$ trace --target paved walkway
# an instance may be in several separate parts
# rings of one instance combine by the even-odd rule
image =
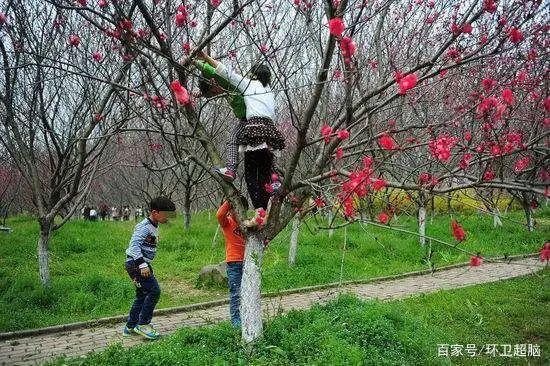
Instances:
[[[269,317],[295,309],[305,309],[316,303],[322,303],[332,300],[341,293],[353,293],[364,299],[396,299],[420,293],[425,293],[496,281],[526,275],[542,268],[543,264],[535,258],[528,258],[514,261],[510,263],[486,263],[478,267],[462,267],[439,271],[432,274],[416,276],[374,283],[347,285],[340,288],[336,288],[291,294],[278,297],[263,299],[264,316]],[[123,338],[121,334],[122,324],[108,326],[98,326],[91,328],[5,340],[0,342],[0,364],[7,365],[39,364],[60,355],[79,356],[94,351],[99,351],[116,342],[122,342],[124,346],[132,346],[143,342],[140,337]],[[153,323],[160,332],[167,334],[185,326],[198,326],[216,323],[228,318],[228,304],[205,309],[157,316],[153,319]]]

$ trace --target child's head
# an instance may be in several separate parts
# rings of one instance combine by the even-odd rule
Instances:
[[[169,199],[165,197],[158,197],[150,201],[150,215],[151,219],[155,222],[164,223],[168,222],[168,217],[174,217],[176,209],[174,203]]]
[[[199,79],[199,89],[201,93],[204,97],[209,98],[220,94],[224,92],[224,90],[214,81],[216,80],[208,80],[204,78],[200,78],[202,79]]]
[[[262,63],[259,63],[254,65],[251,69],[249,73],[250,74],[252,79],[255,79],[261,82],[264,87],[270,85],[271,81],[271,74],[270,70],[268,66]]]

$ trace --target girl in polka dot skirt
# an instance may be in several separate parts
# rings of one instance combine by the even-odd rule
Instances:
[[[274,168],[275,161],[274,152],[283,150],[285,146],[284,138],[274,124],[275,110],[275,104],[274,95],[270,88],[271,72],[266,64],[255,64],[246,76],[239,75],[225,65],[213,59],[201,50],[196,56],[216,69],[216,73],[227,80],[243,95],[246,107],[246,119],[241,119],[234,133],[235,147],[244,152],[245,170],[245,178],[247,186],[253,205],[256,210],[256,216],[244,223],[249,227],[258,225],[266,219],[265,213],[271,194],[276,193],[282,187]],[[226,167],[214,169],[226,180],[231,181],[235,179],[235,171]]]

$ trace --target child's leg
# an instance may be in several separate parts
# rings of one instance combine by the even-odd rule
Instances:
[[[230,295],[230,310],[231,322],[233,326],[240,326],[241,322],[240,313],[240,291],[242,275],[243,263],[241,262],[231,262],[227,264],[227,271],[229,287]]]
[[[138,323],[141,311],[147,294],[140,287],[136,287],[136,297],[132,305],[127,321],[127,325],[128,329],[133,329]]]
[[[261,149],[263,150],[249,151],[245,152],[245,178],[247,185],[248,191],[255,209],[262,208],[267,209],[267,204],[271,195],[265,190],[265,185],[270,183],[271,169],[273,159],[273,155],[268,149]]]
[[[139,319],[138,324],[141,325],[149,324],[151,321],[155,307],[159,299],[160,295],[160,288],[156,279],[153,274],[148,278],[140,280],[141,287],[146,294],[141,311],[139,315]]]
[[[232,125],[227,143],[227,168],[235,173],[237,169],[238,164],[239,150],[238,152],[237,135],[240,121]]]

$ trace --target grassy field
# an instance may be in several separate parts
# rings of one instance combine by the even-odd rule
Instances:
[[[76,220],[68,223],[53,236],[51,244],[51,288],[45,291],[38,281],[36,246],[38,226],[32,218],[18,217],[9,220],[7,224],[15,230],[10,234],[0,233],[0,332],[51,325],[126,313],[133,299],[133,288],[123,268],[124,253],[133,229],[134,222],[86,222]],[[262,290],[266,292],[336,281],[367,278],[425,269],[424,253],[415,236],[383,228],[355,224],[347,228],[347,244],[344,252],[344,229],[339,229],[331,239],[324,230],[316,232],[314,219],[301,227],[296,266],[291,268],[287,265],[289,234],[288,228],[270,243],[264,260]],[[184,232],[181,218],[161,227],[158,254],[155,260],[155,271],[161,285],[162,293],[158,308],[173,306],[226,297],[226,289],[196,289],[195,283],[201,267],[224,260],[224,247],[213,213],[204,212],[194,215],[190,231]],[[511,213],[506,219],[502,228],[492,229],[492,218],[475,214],[467,216],[455,216],[468,232],[468,239],[458,247],[491,256],[535,252],[550,238],[550,210],[535,212],[538,225],[537,231],[530,233],[524,228],[522,212]],[[467,260],[469,256],[447,247],[434,245],[435,253],[433,259],[437,267]],[[442,215],[427,223],[427,235],[451,241],[449,217]],[[416,231],[416,219],[403,216],[391,225]],[[344,266],[340,273],[342,255]]]
[[[183,328],[173,335],[147,345],[126,349],[119,345],[112,346],[107,350],[84,359],[56,360],[55,365],[224,365],[406,365],[548,365],[550,361],[550,296],[549,269],[536,274],[521,278],[414,297],[403,300],[384,303],[377,301],[364,302],[352,297],[343,297],[325,306],[315,306],[309,310],[297,311],[273,319],[266,324],[264,338],[256,345],[254,353],[246,352],[240,342],[240,333],[226,322],[212,327]],[[480,349],[487,344],[495,344],[499,354],[503,351],[503,345],[511,345],[513,351],[515,344],[536,345],[540,346],[540,357],[508,357],[487,355]],[[463,356],[443,357],[438,355],[438,344],[463,345]],[[464,348],[469,344],[477,349],[475,356],[470,356]]]

